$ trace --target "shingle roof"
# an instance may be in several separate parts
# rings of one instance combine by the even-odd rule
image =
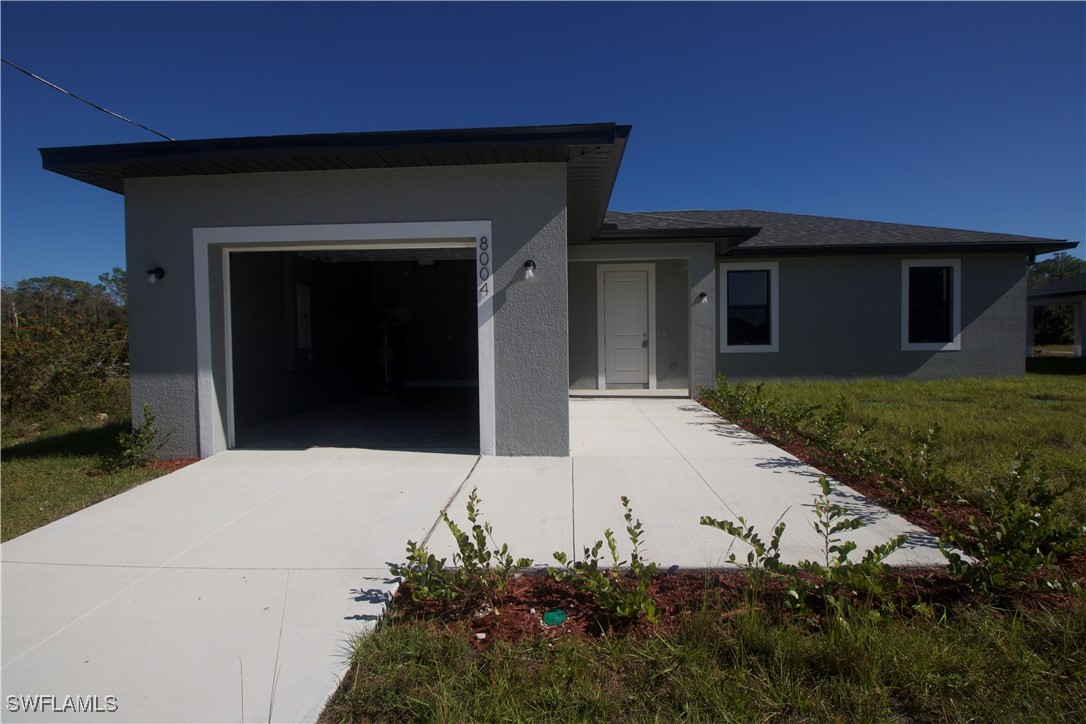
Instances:
[[[913,247],[990,247],[1027,248],[1036,247],[1055,250],[1075,247],[1063,240],[956,229],[752,210],[686,210],[681,211],[627,212],[607,212],[604,219],[604,234],[613,237],[628,232],[642,234],[653,229],[670,236],[677,235],[685,228],[703,235],[710,229],[718,229],[723,237],[738,227],[754,227],[758,231],[731,249],[729,253],[743,253],[840,249],[883,250]]]
[[[1080,274],[1050,283],[1044,286],[1028,292],[1028,297],[1032,298],[1056,296],[1082,295],[1086,294],[1086,272]]]

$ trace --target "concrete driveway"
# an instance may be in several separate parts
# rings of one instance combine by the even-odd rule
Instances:
[[[6,543],[2,544],[2,688],[5,720],[172,722],[312,721],[345,669],[344,641],[371,625],[393,587],[386,562],[402,559],[405,540],[422,538],[476,463],[477,456],[349,449],[316,448],[302,451],[233,451],[202,461]],[[8,697],[34,694],[65,696],[99,697],[100,708],[107,708],[107,696],[117,697],[115,713],[34,715],[10,712]]]
[[[745,516],[767,536],[778,517],[785,513],[784,552],[791,559],[817,556],[818,540],[809,525],[818,472],[686,399],[571,399],[571,458],[482,458],[468,454],[329,448],[230,451],[173,473],[0,546],[2,562],[2,688],[5,720],[173,722],[312,721],[343,672],[348,638],[370,627],[396,583],[388,578],[386,562],[402,560],[405,540],[427,538],[435,552],[452,556],[452,537],[435,521],[443,506],[460,522],[469,490],[478,486],[484,515],[514,554],[550,564],[554,550],[576,551],[600,538],[605,527],[624,531],[619,496],[628,495],[646,528],[647,554],[663,566],[698,567],[721,565],[732,542],[724,533],[697,525],[700,516]],[[837,488],[836,499],[872,524],[853,534],[861,549],[905,531],[909,545],[894,556],[899,564],[941,563],[932,538],[845,488]],[[9,696],[53,696],[59,709],[67,696],[96,697],[101,713],[25,714],[11,711]]]

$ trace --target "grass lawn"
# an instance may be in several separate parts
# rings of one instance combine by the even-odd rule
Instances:
[[[100,405],[102,413],[76,409],[63,409],[33,416],[10,414],[4,415],[0,453],[0,540],[8,540],[124,491],[168,471],[150,467],[102,472],[108,459],[117,449],[117,435],[132,427],[127,417],[126,387],[124,393],[114,396],[125,402]]]
[[[1031,369],[1043,369],[1043,373],[1031,372],[1021,379],[956,379],[919,382],[878,380],[769,382],[764,386],[768,394],[784,401],[830,408],[841,395],[846,399],[851,422],[872,425],[870,438],[884,444],[908,438],[911,430],[924,432],[937,420],[942,428],[938,452],[946,458],[948,471],[966,498],[993,478],[1005,473],[1016,452],[1035,452],[1038,463],[1045,466],[1053,483],[1060,484],[1086,480],[1086,374],[1074,374],[1076,368],[1086,373],[1086,366],[1073,364],[1081,360],[1032,360]],[[1081,489],[1067,499],[1071,516],[1086,524],[1086,490]]]
[[[968,610],[952,618],[892,615],[877,620],[861,618],[816,630],[769,619],[752,608],[732,616],[710,607],[691,615],[680,628],[645,638],[541,638],[515,643],[499,642],[480,652],[472,644],[468,628],[433,624],[389,625],[358,641],[353,654],[354,676],[332,697],[319,722],[410,721],[764,721],[770,719],[794,721],[1085,721],[1086,709],[1086,605],[1072,612],[1013,614],[987,609]]]
[[[830,721],[1086,721],[1086,596],[1081,587],[1057,594],[1030,588],[1010,598],[970,594],[941,601],[911,589],[894,601],[847,610],[840,618],[792,614],[777,601],[752,592],[726,603],[710,585],[665,625],[599,636],[572,636],[565,632],[536,633],[519,640],[476,640],[477,605],[466,606],[456,619],[411,619],[394,606],[374,632],[355,641],[349,675],[323,712],[320,722],[436,720],[440,721],[751,721],[772,719]],[[940,448],[951,473],[967,497],[992,477],[1004,474],[1016,451],[1034,451],[1056,481],[1086,481],[1086,377],[1078,360],[1033,360],[1026,378],[931,381],[778,382],[766,385],[769,396],[828,408],[844,394],[850,422],[874,424],[874,440],[894,444],[938,421],[943,429]],[[1086,506],[1080,489],[1066,514],[1086,522]],[[933,573],[933,580],[951,580],[944,573]]]

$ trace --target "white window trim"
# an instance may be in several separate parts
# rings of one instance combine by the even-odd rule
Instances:
[[[472,221],[413,222],[193,228],[194,280],[197,341],[197,410],[199,455],[206,457],[234,446],[232,325],[230,283],[230,254],[238,252],[311,250],[318,248],[337,249],[476,248],[477,268],[487,267],[486,279],[493,277],[493,243],[490,220]],[[493,292],[482,293],[482,273],[476,277],[479,371],[480,455],[496,456],[496,395]],[[223,277],[222,285],[225,346],[225,374],[226,410],[220,409],[215,391],[212,352],[212,317],[210,299],[211,284],[209,257],[212,248],[220,254]],[[485,237],[489,253],[484,264],[479,244]]]
[[[961,351],[961,259],[908,259],[902,261],[901,274],[901,351]],[[915,267],[952,267],[952,280],[951,341],[944,343],[911,343],[908,338],[909,328],[909,270]]]
[[[719,266],[718,279],[719,285],[720,353],[775,353],[779,351],[779,262],[758,262],[726,263],[722,262]],[[728,306],[727,281],[728,271],[757,271],[770,271],[770,311],[771,341],[769,345],[728,345]]]

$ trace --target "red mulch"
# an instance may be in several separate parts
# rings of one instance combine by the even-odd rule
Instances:
[[[497,641],[513,642],[563,637],[588,638],[625,635],[638,639],[678,629],[687,618],[703,611],[721,621],[745,612],[749,604],[750,578],[740,570],[716,570],[698,572],[666,572],[655,575],[649,590],[659,612],[660,623],[651,624],[642,616],[630,620],[608,614],[595,605],[591,597],[536,571],[511,578],[505,589],[488,598],[480,596],[464,601],[412,601],[410,585],[400,586],[390,606],[390,620],[463,627],[475,649],[483,650]],[[940,568],[894,570],[901,584],[897,590],[871,603],[853,591],[854,607],[889,605],[905,616],[918,614],[923,608],[937,616],[954,616],[956,611],[982,600]],[[1000,600],[985,599],[985,602],[1035,610],[1067,608],[1076,605],[1076,596],[1065,592],[1040,590],[1030,587]],[[756,602],[766,616],[797,622],[787,611],[787,588],[781,580],[769,579]],[[567,613],[567,620],[558,626],[543,624],[543,614],[557,608]],[[813,614],[805,621],[814,628],[826,621],[815,599],[808,602]],[[1077,553],[1072,564],[1081,574],[1086,571],[1086,556]]]
[[[183,457],[171,459],[154,461],[151,465],[153,469],[166,472],[173,472],[187,466],[199,461],[199,457]]]

